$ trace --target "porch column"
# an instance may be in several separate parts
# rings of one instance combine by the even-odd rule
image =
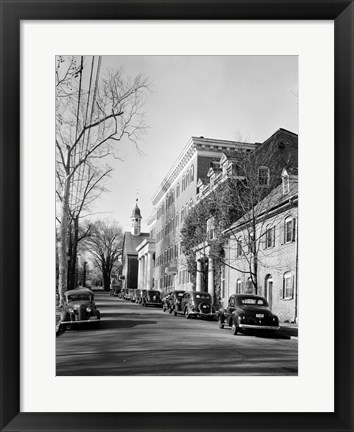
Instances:
[[[145,289],[144,279],[145,267],[145,263],[144,256],[142,256],[141,259],[141,289]]]
[[[212,299],[212,303],[214,303],[214,269],[212,257],[211,259],[209,256],[208,261],[208,292],[211,296]]]
[[[201,291],[201,287],[202,275],[201,271],[202,269],[202,265],[200,260],[197,260],[197,265],[196,282],[196,291]]]
[[[147,255],[147,264],[146,281],[146,285],[148,290],[150,290],[152,287],[152,254],[148,252]]]
[[[144,285],[144,289],[150,289],[147,286],[147,269],[148,271],[147,267],[148,265],[147,261],[147,257],[148,256],[144,255],[144,283],[143,281]]]
[[[142,273],[142,267],[141,258],[142,257],[138,258],[138,289],[142,289],[141,277]]]

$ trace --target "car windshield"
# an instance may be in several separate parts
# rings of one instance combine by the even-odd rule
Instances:
[[[197,294],[194,296],[198,299],[210,299],[210,295],[208,294]]]
[[[89,294],[73,294],[68,296],[68,301],[76,301],[80,300],[89,301],[91,298]]]
[[[238,300],[240,304],[251,305],[255,305],[268,306],[268,304],[264,299],[260,298],[249,297],[239,298]]]
[[[153,292],[149,292],[150,297],[151,296],[155,296],[159,297],[160,296],[160,292],[156,291],[151,291]]]

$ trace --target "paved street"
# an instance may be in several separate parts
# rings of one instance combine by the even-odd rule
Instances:
[[[207,321],[193,318],[188,320],[181,316],[175,317],[156,308],[146,308],[111,296],[107,293],[95,293],[95,300],[101,312],[101,321],[98,328],[88,326],[66,331],[56,338],[57,375],[166,375],[297,375],[298,349],[298,340],[289,338],[243,335],[233,336],[229,328],[219,329],[216,321]]]

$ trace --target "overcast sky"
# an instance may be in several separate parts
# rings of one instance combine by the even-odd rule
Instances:
[[[117,220],[125,230],[130,230],[130,217],[137,195],[143,219],[142,224],[143,231],[147,230],[146,221],[153,209],[151,198],[162,180],[192,135],[231,140],[243,139],[249,142],[262,142],[281,127],[298,134],[298,57],[294,56],[103,56],[102,61],[101,74],[106,68],[114,69],[122,67],[128,75],[133,76],[140,72],[148,76],[152,84],[152,91],[145,106],[146,120],[149,128],[140,146],[143,154],[139,154],[133,146],[123,142],[117,152],[125,161],[113,160],[108,161],[114,170],[110,184],[110,192],[105,194],[94,206],[93,211],[100,212],[96,217]]]

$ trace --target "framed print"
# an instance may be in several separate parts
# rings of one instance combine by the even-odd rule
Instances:
[[[1,411],[1,430],[260,430],[353,430],[353,321],[352,270],[353,2],[207,2],[117,2],[1,2]],[[118,232],[110,271],[105,274],[100,253],[94,254],[101,238]],[[112,155],[106,140],[122,143],[121,153]],[[121,137],[130,139],[140,150],[131,154]],[[100,212],[120,221],[122,226],[109,225]],[[103,200],[109,183],[99,183],[106,178],[111,180],[113,193]],[[91,217],[81,224],[82,209]],[[57,305],[54,337],[53,302]],[[90,204],[99,196],[101,205]]]

